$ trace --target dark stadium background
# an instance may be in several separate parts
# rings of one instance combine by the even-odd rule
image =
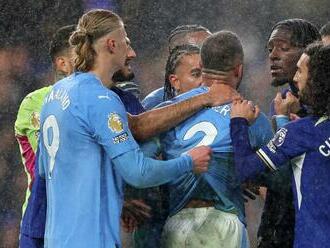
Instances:
[[[137,82],[142,93],[141,98],[154,89],[162,85],[164,64],[167,56],[167,36],[170,30],[180,24],[201,24],[213,31],[227,29],[235,32],[243,39],[246,66],[244,79],[241,89],[244,95],[258,103],[264,111],[268,113],[268,106],[275,92],[270,86],[270,77],[268,71],[266,44],[271,27],[279,20],[290,18],[304,18],[316,24],[318,28],[330,20],[330,0],[241,0],[199,0],[127,0],[117,1],[103,0],[99,1],[59,0],[54,1],[44,0],[0,0],[0,7],[0,247],[17,247],[18,232],[22,203],[25,195],[26,179],[21,162],[17,143],[14,137],[13,127],[19,105],[22,99],[26,94],[52,82],[50,60],[47,55],[48,49],[48,42],[53,32],[61,26],[76,23],[79,17],[85,10],[96,7],[113,9],[122,16],[126,23],[128,34],[136,51],[138,56],[133,64]],[[253,216],[249,227],[251,238],[255,233],[258,223],[256,216],[261,213],[252,212],[263,207],[260,199],[249,204],[249,216]],[[255,246],[254,238],[251,245]]]

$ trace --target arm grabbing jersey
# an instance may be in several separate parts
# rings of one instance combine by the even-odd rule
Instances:
[[[330,121],[326,118],[307,117],[290,123],[279,130],[272,140],[255,153],[251,148],[248,142],[247,129],[247,123],[245,119],[239,118],[233,118],[231,121],[231,135],[233,142],[235,157],[236,170],[242,180],[248,177],[252,177],[262,171],[266,168],[272,171],[283,165],[287,161],[291,160],[294,177],[294,182],[295,186],[294,193],[296,213],[295,236],[294,241],[295,247],[326,247],[330,240],[329,235],[330,227],[328,207],[330,203],[330,184],[329,180],[330,172]]]

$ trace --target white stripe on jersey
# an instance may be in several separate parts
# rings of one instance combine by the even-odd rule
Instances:
[[[277,168],[270,158],[267,155],[262,149],[257,150],[257,154],[267,166],[272,171],[278,170],[277,169]]]
[[[291,160],[292,164],[293,171],[295,182],[297,194],[298,205],[298,209],[300,209],[302,199],[301,186],[301,181],[302,169],[306,153],[305,153],[300,156],[296,157],[295,158]]]

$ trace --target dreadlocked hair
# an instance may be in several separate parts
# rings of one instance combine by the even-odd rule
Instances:
[[[171,84],[169,80],[169,75],[174,74],[177,67],[180,63],[181,60],[183,56],[187,55],[198,54],[200,53],[200,48],[197,46],[189,44],[186,45],[184,45],[178,46],[171,50],[171,51],[167,60],[165,70],[165,74],[164,93],[163,100],[166,101],[173,98],[175,95],[175,89]]]
[[[294,46],[301,47],[305,47],[310,44],[321,39],[321,37],[317,29],[314,24],[303,19],[288,19],[279,22],[273,26],[272,31],[271,29],[270,35],[275,29],[282,28],[289,30],[292,33],[291,38],[291,42]],[[270,37],[269,35],[268,39],[268,41]]]
[[[178,26],[172,30],[171,31],[168,38],[168,42],[170,43],[171,41],[176,35],[180,34],[196,32],[204,31],[207,32],[211,32],[208,29],[200,25],[192,24],[194,25],[182,25]]]
[[[321,36],[326,36],[330,35],[330,22],[327,23],[321,27],[320,31],[319,31]]]
[[[180,46],[188,43],[184,41],[188,35],[193,34],[191,33],[203,32],[211,34],[211,32],[206,28],[200,25],[193,24],[195,25],[182,25],[178,26],[172,30],[171,31],[168,37],[169,52],[170,51],[176,47],[176,46]]]
[[[308,62],[310,83],[308,86],[310,90],[308,90],[311,103],[312,111],[313,115],[320,117],[325,116],[330,117],[330,46],[324,46],[322,43],[318,42],[307,47],[304,52],[309,56],[309,64]]]

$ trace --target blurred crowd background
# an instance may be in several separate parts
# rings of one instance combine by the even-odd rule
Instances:
[[[266,45],[271,28],[278,21],[290,18],[303,18],[312,22],[319,28],[328,21],[330,16],[330,0],[324,0],[188,0],[76,0],[11,0],[0,0],[0,247],[17,247],[19,224],[21,217],[21,208],[25,194],[26,179],[20,157],[17,143],[14,136],[14,123],[20,103],[26,94],[52,82],[51,63],[48,53],[49,40],[56,29],[64,25],[75,24],[84,12],[92,8],[106,8],[114,10],[123,18],[127,26],[127,31],[137,55],[132,65],[136,76],[135,81],[139,86],[141,93],[141,99],[151,91],[163,85],[164,79],[164,69],[168,51],[167,44],[167,37],[171,29],[183,24],[199,24],[209,28],[212,32],[224,29],[236,32],[241,38],[244,45],[246,66],[241,91],[244,96],[257,102],[267,114],[270,101],[274,97],[275,90],[270,85],[270,79]]]

